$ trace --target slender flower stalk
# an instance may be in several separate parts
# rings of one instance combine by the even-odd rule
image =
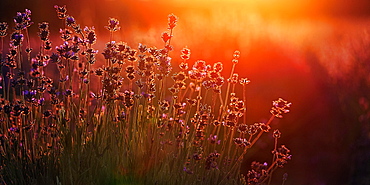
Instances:
[[[0,25],[0,37],[1,41],[0,48],[0,57],[1,65],[0,70],[1,76],[1,84],[2,98],[6,99],[5,92],[5,81],[3,73],[3,63],[5,59],[4,58],[4,37],[7,36],[8,24],[5,22],[1,22]]]

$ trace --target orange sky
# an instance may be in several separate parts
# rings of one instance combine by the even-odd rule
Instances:
[[[251,83],[248,87],[248,119],[252,121],[260,121],[269,116],[271,100],[281,97],[293,102],[292,112],[278,124],[282,127],[282,132],[287,134],[286,141],[292,148],[294,160],[287,167],[298,184],[306,181],[312,184],[337,184],[350,173],[343,172],[346,168],[340,165],[346,154],[342,146],[335,139],[341,127],[347,128],[339,108],[336,95],[331,88],[333,81],[353,75],[353,65],[360,61],[365,61],[368,54],[367,48],[370,42],[370,0],[364,0],[257,0],[107,0],[0,0],[0,21],[6,21],[12,26],[12,19],[18,10],[31,9],[34,25],[30,27],[31,40],[36,48],[39,41],[36,36],[38,23],[44,21],[50,22],[53,48],[61,43],[58,32],[63,23],[56,16],[54,5],[67,5],[68,13],[74,17],[81,26],[96,26],[98,40],[95,46],[101,53],[110,36],[104,28],[109,17],[117,18],[121,24],[121,30],[114,34],[115,40],[127,42],[130,46],[134,47],[141,43],[159,48],[163,46],[160,36],[167,26],[167,15],[173,13],[179,17],[178,25],[174,31],[173,44],[175,49],[171,56],[175,65],[179,60],[179,51],[187,45],[192,52],[191,62],[201,59],[211,63],[222,61],[225,65],[225,73],[230,73],[230,63],[234,50],[241,50],[241,57],[236,69],[240,76],[251,78]],[[337,154],[326,158],[316,153],[317,148],[324,152]],[[326,137],[331,139],[318,138],[320,133]],[[299,139],[289,140],[293,135]],[[355,75],[362,76],[360,72],[356,71]],[[328,173],[338,175],[327,177]],[[315,131],[309,133],[305,130]]]
[[[270,101],[280,96],[294,103],[291,113],[282,120],[274,123],[285,135],[285,143],[294,149],[294,159],[286,168],[295,185],[304,182],[311,184],[339,184],[349,178],[345,164],[349,154],[343,146],[349,145],[347,140],[339,144],[336,139],[348,137],[339,134],[347,131],[348,125],[343,118],[344,114],[339,110],[336,93],[341,87],[333,90],[330,88],[336,80],[341,80],[353,75],[353,65],[360,60],[366,60],[368,53],[365,46],[370,42],[370,22],[369,17],[370,1],[322,1],[265,0],[257,1],[229,1],[225,2],[208,0],[204,1],[181,0],[173,1],[116,1],[112,0],[103,5],[97,6],[89,14],[96,16],[85,20],[87,25],[100,21],[105,24],[108,16],[116,17],[121,21],[122,30],[116,34],[116,39],[126,41],[133,46],[140,42],[160,47],[161,43],[160,35],[166,28],[168,14],[173,13],[179,16],[178,26],[175,28],[173,42],[175,50],[171,55],[175,64],[179,59],[179,52],[184,46],[188,46],[192,51],[191,62],[202,59],[210,63],[221,61],[225,64],[225,74],[230,73],[230,63],[233,51],[237,49],[241,51],[241,58],[236,70],[241,77],[247,77],[251,79],[251,83],[248,87],[248,121],[262,121],[269,116]],[[103,40],[107,40],[104,36],[104,30],[97,35]]]

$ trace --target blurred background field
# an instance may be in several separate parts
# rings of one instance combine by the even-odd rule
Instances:
[[[65,0],[0,0],[0,22],[6,21],[11,27],[16,11],[32,10],[32,21],[36,24],[43,21],[50,22],[51,38],[54,47],[60,44],[59,29],[63,24],[56,17],[54,5],[67,5],[68,12],[83,26],[92,26],[96,28],[98,40],[96,47],[101,52],[110,36],[104,28],[109,17],[117,18],[123,27],[115,35],[115,40],[122,40],[133,46],[143,43],[149,46],[161,44],[160,36],[165,27],[168,13],[173,13],[179,17],[178,25],[175,29],[173,41],[174,49],[172,54],[173,62],[180,61],[180,50],[186,46],[192,50],[191,63],[201,58],[211,64],[221,60],[225,65],[225,74],[230,71],[233,50],[241,50],[241,58],[236,70],[240,76],[249,78],[251,82],[248,87],[248,123],[268,120],[272,100],[282,97],[293,103],[292,111],[282,120],[274,121],[272,127],[277,126],[283,133],[280,143],[285,144],[292,150],[293,159],[280,172],[289,174],[287,184],[370,184],[370,27],[370,2],[363,0],[350,1],[338,0],[315,1],[271,0],[250,1],[234,0],[206,0],[202,1],[188,0],[165,1],[161,0],[83,0],[79,1]],[[253,156],[254,152],[265,151],[266,156],[259,156],[250,160],[269,160],[271,147],[267,140],[260,140],[255,150],[247,155]],[[31,35],[36,35],[38,28],[35,24],[29,28]],[[33,37],[30,45],[39,45],[38,37]],[[245,161],[246,171],[251,161]]]

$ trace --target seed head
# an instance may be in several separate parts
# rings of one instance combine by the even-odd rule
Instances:
[[[233,59],[237,60],[238,58],[239,60],[240,55],[240,51],[236,50],[233,55]]]
[[[277,128],[275,131],[274,129],[273,136],[275,138],[280,138],[281,137],[281,133]]]
[[[250,82],[251,81],[247,78],[240,78],[239,84],[240,83],[242,85],[248,85]]]

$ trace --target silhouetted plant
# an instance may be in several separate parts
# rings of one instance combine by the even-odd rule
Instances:
[[[65,6],[55,6],[58,18],[62,20],[65,26],[59,30],[63,43],[53,50],[49,36],[49,23],[43,22],[38,24],[41,43],[40,49],[34,57],[28,41],[25,45],[23,39],[28,38],[27,29],[31,24],[31,11],[27,10],[23,13],[16,13],[14,30],[10,35],[10,47],[6,55],[2,57],[2,67],[6,68],[7,73],[2,74],[2,93],[0,119],[2,125],[0,129],[1,149],[0,171],[1,183],[8,184],[262,184],[270,181],[271,174],[279,167],[283,167],[291,158],[290,151],[285,145],[278,146],[279,130],[274,131],[275,146],[273,150],[273,160],[271,164],[254,162],[245,178],[240,172],[243,157],[264,133],[270,133],[272,119],[280,118],[289,111],[291,104],[280,98],[272,103],[271,118],[265,123],[246,124],[246,87],[251,81],[247,78],[242,78],[233,70],[239,61],[240,51],[234,51],[230,76],[226,80],[221,74],[224,64],[220,62],[211,65],[200,59],[189,67],[191,51],[187,48],[181,49],[181,65],[173,67],[170,54],[173,49],[171,42],[178,19],[173,13],[168,16],[168,27],[161,37],[164,43],[163,48],[149,47],[141,43],[135,49],[124,42],[114,42],[114,33],[121,29],[118,19],[110,18],[106,27],[110,35],[110,39],[101,54],[104,58],[104,65],[95,67],[98,51],[94,48],[97,38],[94,27],[82,28],[72,16],[68,14]],[[44,75],[49,65],[55,65],[60,73],[56,74],[58,81]],[[7,34],[8,23],[0,23],[0,34],[2,41]],[[243,86],[243,96],[239,98],[235,90],[239,86]],[[25,61],[29,62],[30,70],[25,72]],[[28,60],[23,60],[23,52],[27,52]]]

